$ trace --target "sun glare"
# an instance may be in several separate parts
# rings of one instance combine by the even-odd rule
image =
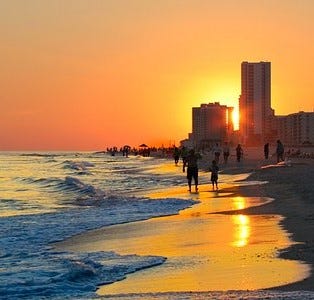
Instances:
[[[196,78],[194,82],[192,82],[190,88],[187,90],[185,90],[185,96],[189,102],[191,98],[196,100],[191,104],[190,101],[191,106],[196,107],[200,106],[202,104],[214,103],[217,102],[221,105],[225,105],[234,108],[233,112],[232,119],[234,126],[234,130],[239,130],[239,109],[237,101],[238,101],[239,89],[237,81],[231,73],[229,80],[226,80],[225,76],[219,76],[215,78]]]
[[[239,130],[239,112],[238,108],[234,108],[233,115],[232,120],[233,118],[234,130]]]

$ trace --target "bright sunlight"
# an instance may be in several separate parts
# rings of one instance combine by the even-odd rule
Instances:
[[[233,116],[232,117],[234,126],[234,130],[239,130],[239,111],[238,107],[235,107],[233,112]]]

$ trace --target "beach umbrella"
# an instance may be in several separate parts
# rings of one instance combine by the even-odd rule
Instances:
[[[144,148],[149,147],[145,144],[142,144],[138,147],[143,147]]]

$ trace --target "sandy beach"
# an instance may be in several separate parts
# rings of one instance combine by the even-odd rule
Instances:
[[[260,207],[254,207],[241,211],[245,214],[278,214],[285,217],[281,222],[283,227],[292,234],[291,238],[298,243],[290,247],[285,251],[280,254],[280,257],[289,259],[305,261],[314,268],[314,241],[313,237],[314,223],[314,204],[313,200],[314,190],[314,161],[310,159],[303,159],[293,158],[291,167],[273,167],[255,170],[249,179],[254,180],[268,181],[269,183],[261,186],[239,187],[233,190],[236,194],[249,196],[250,195],[257,195],[270,197],[276,200]],[[314,278],[312,271],[311,276],[301,281],[276,288],[282,290],[314,290]]]
[[[226,167],[223,172],[230,173],[252,172],[248,179],[254,181],[267,181],[268,183],[264,185],[240,186],[224,190],[242,196],[254,196],[269,197],[276,200],[264,205],[248,208],[241,211],[241,213],[250,215],[271,214],[277,214],[285,217],[279,223],[291,234],[291,238],[298,243],[292,246],[280,253],[280,257],[288,259],[303,261],[311,265],[312,271],[309,277],[301,281],[277,287],[275,289],[287,291],[300,290],[314,291],[314,276],[313,272],[314,264],[314,240],[313,236],[314,224],[314,160],[309,158],[290,158],[291,166],[276,166],[276,162],[274,157],[268,160],[264,160],[261,154],[259,154],[257,149],[251,149],[244,161],[242,166],[238,168],[234,162],[230,167]]]
[[[184,187],[173,188],[172,190],[150,193],[151,198],[175,196],[185,198],[191,198],[201,202],[183,211],[179,215],[156,218],[150,220],[118,225],[92,231],[69,239],[56,245],[58,250],[81,251],[117,251],[121,254],[155,255],[166,256],[168,260],[163,265],[131,274],[128,278],[117,283],[101,287],[97,293],[101,295],[125,293],[172,292],[190,291],[195,292],[213,291],[269,289],[287,291],[314,291],[314,278],[312,273],[314,253],[313,231],[314,227],[313,196],[314,160],[310,159],[293,158],[290,165],[276,166],[273,158],[266,162],[255,148],[246,153],[243,162],[237,164],[232,156],[229,163],[221,168],[221,176],[230,175],[237,178],[236,174],[252,173],[245,181],[250,180],[253,184],[237,184],[222,183],[218,192],[212,192],[209,183],[201,186],[198,194],[189,194]],[[210,161],[210,157],[204,157],[200,166],[205,170]],[[208,232],[208,228],[220,228],[218,232]],[[182,257],[189,263],[180,267]],[[225,250],[222,261],[217,255]],[[255,181],[268,183],[262,184],[254,184]],[[239,264],[246,270],[239,271]],[[243,265],[243,259],[250,262]],[[215,270],[212,264],[215,259]],[[163,288],[167,281],[167,289]],[[254,278],[251,282],[247,278]]]

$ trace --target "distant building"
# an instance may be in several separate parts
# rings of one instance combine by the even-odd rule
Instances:
[[[205,148],[212,145],[217,142],[221,143],[228,140],[229,135],[233,132],[233,125],[232,118],[233,108],[224,105],[220,105],[219,102],[214,102],[216,103],[203,104],[199,107],[192,107],[192,132],[189,136],[189,140],[193,143],[194,146],[201,148]]]
[[[227,140],[230,144],[241,143],[250,146],[254,146],[261,145],[267,142],[274,144],[278,138],[288,147],[314,146],[314,112],[301,112],[290,114],[286,116],[275,116],[274,110],[271,107],[271,62],[242,62],[241,67],[241,94],[239,100],[239,131],[234,131],[232,118],[233,108],[224,105],[220,105],[219,102],[203,104],[199,107],[192,107],[192,133],[189,133],[189,138],[180,142],[187,147],[207,148],[217,143],[221,143]]]
[[[296,147],[310,145],[314,146],[314,112],[305,112],[301,111],[301,112],[290,114],[286,116],[276,116],[277,130],[277,137],[286,145],[292,147]]]
[[[241,67],[241,94],[239,100],[239,114],[240,112],[239,128],[240,134],[242,138],[242,142],[247,145],[258,145],[270,140],[273,137],[272,124],[274,117],[274,112],[271,106],[271,62],[242,62]]]

